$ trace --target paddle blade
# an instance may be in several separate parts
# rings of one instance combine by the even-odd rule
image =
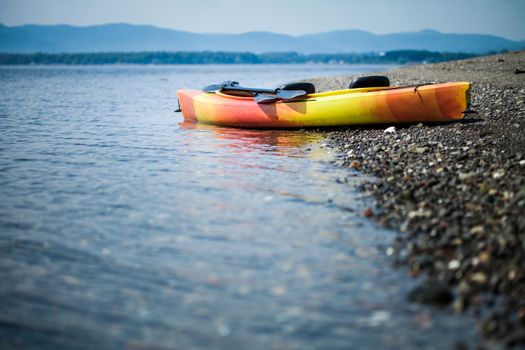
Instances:
[[[306,91],[302,90],[277,90],[277,94],[276,92],[277,97],[283,100],[290,100],[307,95]]]
[[[233,81],[225,81],[223,82],[218,84],[214,84],[207,86],[202,89],[202,91],[207,92],[215,92],[220,91],[225,88],[232,88],[239,85],[239,82]]]
[[[260,93],[255,96],[255,101],[260,104],[277,102],[279,100],[288,101],[300,97],[307,95],[307,93],[303,90],[277,90],[275,95],[266,93]]]
[[[220,91],[222,89],[222,85],[220,84],[214,84],[207,86],[202,89],[202,91],[207,92],[213,92]]]
[[[220,84],[211,84],[213,85],[209,85],[203,88],[202,87],[202,91],[207,92],[213,92],[220,91],[222,89],[222,85]]]
[[[262,104],[277,102],[278,98],[276,95],[263,93],[259,93],[254,98],[257,103]]]
[[[174,111],[175,113],[182,112],[181,107],[180,109],[180,104],[178,99],[175,99],[176,105],[176,107]]]

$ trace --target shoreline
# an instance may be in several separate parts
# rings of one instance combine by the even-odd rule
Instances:
[[[385,253],[393,256],[394,264],[407,267],[409,276],[421,276],[425,281],[410,293],[409,299],[418,302],[441,305],[455,312],[473,311],[477,319],[480,333],[485,339],[495,339],[509,346],[525,344],[525,75],[514,72],[525,69],[525,51],[448,62],[404,67],[380,73],[389,77],[393,85],[409,85],[429,82],[472,81],[471,108],[478,113],[466,115],[464,120],[452,123],[429,123],[413,125],[396,125],[393,133],[385,130],[392,125],[354,128],[328,132],[328,145],[342,155],[342,165],[375,177],[376,181],[364,184],[363,189],[375,197],[377,210],[369,209],[362,214],[399,233]],[[354,76],[311,79],[319,91],[346,88]]]

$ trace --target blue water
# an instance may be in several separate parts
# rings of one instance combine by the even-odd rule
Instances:
[[[458,339],[469,341],[477,337],[471,318],[406,302],[406,295],[414,283],[402,269],[393,269],[385,251],[395,235],[361,217],[360,212],[373,202],[355,189],[365,178],[331,163],[338,158],[323,146],[323,131],[252,131],[182,123],[181,115],[174,113],[176,89],[184,87],[196,88],[231,78],[247,85],[271,86],[311,76],[338,75],[385,68],[376,66],[275,65],[271,66],[198,66],[0,67],[0,348],[49,349],[286,349],[451,348]]]

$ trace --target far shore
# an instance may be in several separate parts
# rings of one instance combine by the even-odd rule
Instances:
[[[397,50],[384,52],[368,53],[312,54],[302,54],[295,52],[273,52],[256,54],[249,52],[214,52],[210,51],[198,52],[99,52],[73,53],[0,53],[0,65],[104,65],[127,64],[160,65],[179,64],[390,64],[425,63],[440,62],[475,57],[477,54],[458,52],[435,52],[423,50]]]

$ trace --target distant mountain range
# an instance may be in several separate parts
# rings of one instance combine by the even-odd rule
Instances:
[[[426,50],[444,52],[454,52],[483,53],[492,51],[525,49],[525,41],[512,41],[498,36],[475,34],[451,34],[430,30],[382,35],[377,35],[369,32],[357,30],[332,31],[323,33],[298,36],[292,36],[267,32],[251,32],[239,34],[203,34],[187,32],[142,25],[114,24],[80,27],[65,25],[27,25],[10,27],[0,24],[0,52],[9,53],[21,53],[44,52],[50,53],[109,52],[174,51],[223,51],[260,53],[269,52],[289,52],[293,51],[306,54],[323,53],[374,52],[398,50]]]

